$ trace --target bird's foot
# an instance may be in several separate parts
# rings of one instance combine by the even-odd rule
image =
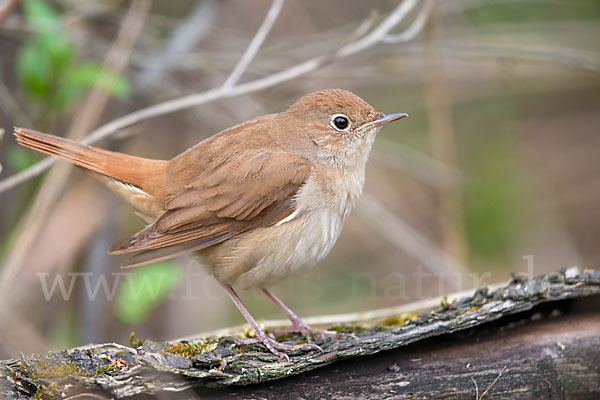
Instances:
[[[304,343],[300,344],[292,343],[279,342],[271,338],[266,333],[262,332],[257,334],[257,337],[253,338],[245,338],[231,337],[235,343],[244,345],[260,343],[264,345],[271,352],[280,358],[283,358],[289,361],[289,356],[283,352],[278,350],[288,351],[303,350],[303,351],[312,350],[317,350],[323,353],[323,349],[319,346],[313,343]]]

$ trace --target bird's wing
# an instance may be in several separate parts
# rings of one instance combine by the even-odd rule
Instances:
[[[129,239],[115,244],[109,251],[115,254],[143,251],[130,260],[129,266],[140,265],[174,257],[180,254],[204,248],[221,242],[258,227],[273,225],[290,215],[294,210],[295,195],[310,175],[310,165],[305,158],[287,153],[252,152],[254,153],[204,171],[166,202],[165,212],[159,216],[155,222]]]

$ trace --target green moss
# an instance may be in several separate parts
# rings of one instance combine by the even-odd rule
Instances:
[[[143,339],[135,339],[135,332],[131,332],[129,338],[129,342],[131,347],[133,348],[137,348],[143,345],[144,341]]]
[[[217,346],[217,342],[213,339],[194,342],[188,342],[184,343],[178,342],[171,343],[166,349],[161,351],[163,354],[167,352],[180,355],[186,357],[190,358],[196,355],[202,354],[213,350]]]
[[[414,320],[417,316],[417,314],[413,313],[403,313],[401,314],[387,317],[380,321],[380,325],[385,327],[401,325],[405,324],[406,322]]]
[[[58,385],[56,384],[51,384],[47,386],[43,385],[39,385],[34,396],[35,399],[51,399],[55,398],[56,392],[58,389]]]
[[[114,371],[116,371],[119,369],[115,366],[111,365],[106,365],[98,367],[92,375],[93,376],[97,376],[106,373]]]
[[[83,370],[75,364],[71,363],[51,365],[45,361],[39,360],[37,363],[37,368],[29,374],[32,379],[40,379],[49,381],[54,380],[59,380],[64,379],[70,376],[81,377],[92,377],[118,370],[118,367],[113,365],[108,365],[100,366],[92,373]],[[47,387],[46,392],[56,385],[52,384]],[[38,386],[38,391],[40,390]]]
[[[44,392],[46,388],[44,385],[39,385],[34,395],[34,399],[38,399],[37,400],[41,399]]]
[[[440,301],[440,305],[443,309],[447,309],[452,303],[448,298],[446,294],[444,294],[441,299]]]
[[[86,377],[90,375],[87,372],[83,371],[76,365],[72,363],[56,365],[50,365],[44,362],[40,362],[41,369],[37,370],[35,373],[35,378],[47,380],[65,379],[70,376],[82,376]]]

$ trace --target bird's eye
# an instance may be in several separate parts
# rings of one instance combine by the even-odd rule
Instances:
[[[350,124],[347,116],[346,116],[342,114],[337,114],[331,117],[331,124],[335,129],[339,131],[343,131],[347,129],[348,128]]]

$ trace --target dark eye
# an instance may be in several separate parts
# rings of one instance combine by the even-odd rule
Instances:
[[[349,122],[348,118],[344,115],[340,114],[337,114],[332,117],[331,122],[333,127],[338,130],[341,131],[345,130],[349,126]]]

